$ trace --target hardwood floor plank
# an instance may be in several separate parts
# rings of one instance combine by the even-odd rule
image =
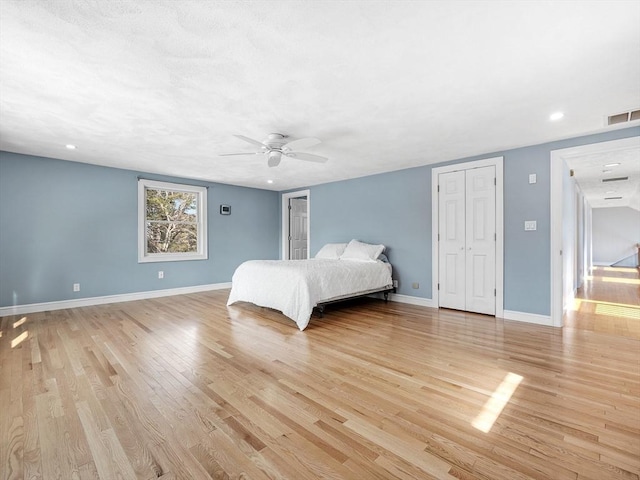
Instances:
[[[101,478],[109,479],[114,478],[136,478],[135,473],[115,435],[111,428],[101,430],[93,418],[93,414],[87,402],[82,401],[77,403],[76,407],[87,439],[88,444],[96,464],[96,468]]]

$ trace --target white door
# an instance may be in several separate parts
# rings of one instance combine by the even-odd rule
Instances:
[[[440,287],[439,302],[441,307],[464,310],[466,306],[465,291],[465,261],[466,257],[465,248],[466,243],[465,232],[465,171],[457,171],[439,175],[439,235],[440,239],[439,260],[439,271]]]
[[[496,233],[495,202],[495,167],[491,166],[481,168],[466,170],[466,297],[466,310],[481,313],[495,315],[495,255]]]
[[[308,227],[307,208],[307,200],[302,198],[292,198],[290,201],[290,219],[289,223],[290,227],[290,238],[289,259],[308,259],[307,244]]]
[[[495,201],[495,166],[484,167],[439,174],[439,281],[440,287],[438,306],[495,315],[495,256],[496,234]]]

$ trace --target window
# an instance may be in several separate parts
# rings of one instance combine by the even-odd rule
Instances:
[[[138,184],[138,262],[154,262],[207,259],[207,218],[206,211],[207,199],[207,188],[139,179]]]

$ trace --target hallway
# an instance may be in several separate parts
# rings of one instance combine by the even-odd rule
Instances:
[[[584,285],[577,292],[573,307],[565,314],[564,323],[565,327],[618,335],[640,339],[640,270],[636,268],[614,267],[601,267],[594,267],[590,276],[586,276]]]

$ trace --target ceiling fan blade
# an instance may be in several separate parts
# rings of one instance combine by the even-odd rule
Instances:
[[[231,156],[242,155],[246,156],[251,155],[256,155],[264,153],[265,152],[248,152],[244,153],[234,153],[222,154],[218,154],[218,156]]]
[[[309,138],[304,138],[292,141],[284,145],[283,148],[290,150],[303,149],[314,146],[321,143],[321,140],[313,137],[307,137]]]
[[[327,162],[328,158],[313,154],[301,152],[289,152],[285,154],[286,156],[302,160],[315,162],[322,163]]]
[[[247,142],[257,146],[262,147],[268,148],[267,145],[263,144],[263,143],[245,136],[241,135],[233,135],[236,137]]]

